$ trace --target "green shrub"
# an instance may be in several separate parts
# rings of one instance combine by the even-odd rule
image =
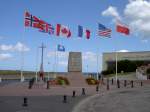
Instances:
[[[67,78],[65,77],[64,77],[58,76],[60,77],[56,77],[58,78],[56,79],[59,85],[69,85],[70,84]]]
[[[98,81],[93,78],[87,78],[86,81],[89,85],[97,85],[98,83]]]

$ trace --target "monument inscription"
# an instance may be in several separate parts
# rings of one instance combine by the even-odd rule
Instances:
[[[69,55],[68,68],[68,72],[82,72],[82,61],[81,52],[70,52]]]

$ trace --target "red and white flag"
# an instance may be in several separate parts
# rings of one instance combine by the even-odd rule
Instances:
[[[122,33],[126,35],[129,35],[130,34],[130,30],[128,26],[121,23],[117,23],[116,27],[116,31]]]
[[[44,26],[45,28],[44,24],[46,24],[44,21],[35,16],[34,16],[28,12],[25,12],[25,27],[32,27],[37,28],[41,30],[44,30]]]
[[[54,34],[54,27],[50,24],[49,24],[46,22],[35,16],[34,16],[28,12],[25,12],[25,27],[33,27],[39,29],[40,32],[49,33],[50,34]]]
[[[53,25],[49,24],[45,22],[45,24],[43,24],[43,29],[39,29],[40,32],[49,33],[50,34],[54,34],[54,29]]]
[[[71,32],[69,28],[63,25],[59,24],[57,24],[56,27],[56,35],[59,36],[61,35],[67,37],[68,39],[71,35]]]

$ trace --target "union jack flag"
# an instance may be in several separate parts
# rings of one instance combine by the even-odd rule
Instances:
[[[44,29],[41,30],[41,29],[38,31],[45,33],[54,34],[54,29],[53,25],[46,23],[48,24],[44,24]]]

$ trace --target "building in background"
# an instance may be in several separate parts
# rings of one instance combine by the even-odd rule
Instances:
[[[150,62],[150,51],[141,51],[137,52],[117,52],[117,59],[118,61],[123,60],[138,61]],[[103,64],[102,68],[103,72],[105,70],[107,70],[107,68],[116,62],[116,52],[111,52],[109,53],[103,53],[103,58],[102,56],[103,60],[102,64],[103,62],[102,66]]]

